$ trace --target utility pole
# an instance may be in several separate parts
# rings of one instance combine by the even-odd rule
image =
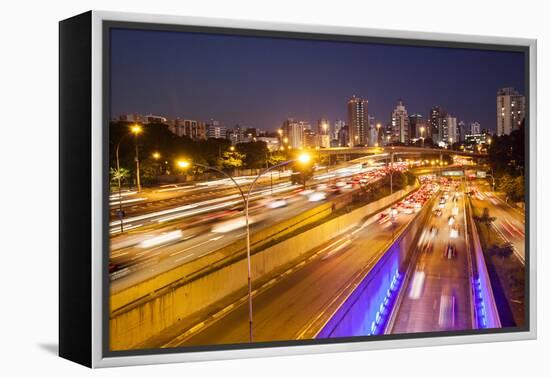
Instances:
[[[390,153],[390,194],[393,194],[393,170],[394,152]]]
[[[137,137],[136,136],[135,151],[136,171],[136,177],[137,191],[140,192],[141,192],[140,173],[139,151],[139,149],[137,141]]]

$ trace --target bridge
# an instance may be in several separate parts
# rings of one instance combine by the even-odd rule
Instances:
[[[487,158],[487,154],[476,153],[449,149],[429,148],[402,146],[393,146],[371,147],[364,146],[366,147],[339,147],[323,148],[318,150],[319,154],[332,156],[336,155],[377,155],[384,154],[407,155],[456,155],[465,157],[480,158]]]

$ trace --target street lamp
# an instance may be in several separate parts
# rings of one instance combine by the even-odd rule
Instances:
[[[297,159],[300,163],[304,164],[308,164],[311,160],[311,156],[307,153],[301,153]]]
[[[424,148],[424,134],[425,128],[426,127],[422,126],[420,128],[422,143],[422,148]]]
[[[153,152],[152,155],[153,159],[156,161],[155,174],[156,183],[158,184],[158,176],[161,172],[160,164],[158,162],[159,158],[160,160],[161,154],[157,151],[155,152]]]
[[[249,341],[253,342],[253,322],[252,299],[251,259],[250,231],[249,212],[249,202],[252,191],[258,179],[263,175],[273,170],[297,161],[298,162],[305,165],[309,164],[311,160],[311,156],[306,153],[301,153],[297,159],[292,159],[272,166],[265,169],[258,174],[251,184],[246,195],[244,193],[240,185],[236,182],[234,178],[225,172],[217,168],[197,163],[192,163],[188,160],[180,160],[175,163],[182,169],[187,169],[193,165],[201,167],[206,169],[213,170],[221,174],[230,179],[237,188],[242,198],[245,208],[246,238],[247,266],[248,295],[249,309]]]
[[[118,192],[119,196],[119,207],[118,214],[120,221],[120,227],[122,233],[123,231],[123,215],[122,208],[121,185],[120,164],[119,153],[119,149],[122,141],[129,135],[133,134],[136,138],[142,131],[141,125],[135,124],[130,127],[130,133],[124,134],[120,139],[116,146],[115,151],[116,162],[117,170]],[[137,175],[137,179],[138,191],[141,190],[139,178],[139,170],[138,147],[136,141],[136,158],[137,169],[136,173]]]
[[[276,169],[294,162],[299,162],[300,164],[307,165],[311,162],[311,156],[306,152],[300,154],[297,158],[285,161],[267,168],[260,172],[252,182],[248,190],[245,203],[246,236],[247,256],[247,261],[248,265],[247,269],[248,275],[248,288],[249,310],[249,339],[251,343],[253,339],[253,316],[252,307],[251,262],[250,230],[249,215],[249,202],[252,191],[258,179],[265,174],[272,170]]]
[[[140,176],[139,152],[139,150],[137,142],[137,137],[142,131],[141,125],[135,124],[130,129],[133,134],[134,134],[135,140],[135,151],[136,173],[136,179],[137,191],[139,192],[141,191]]]

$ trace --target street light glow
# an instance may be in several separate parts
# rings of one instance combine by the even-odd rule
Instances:
[[[152,157],[156,160],[158,160],[161,156],[159,152],[154,152],[152,155]]]
[[[141,133],[142,131],[142,127],[140,125],[136,124],[132,126],[131,125],[130,131],[135,135],[137,135]]]
[[[306,164],[310,162],[311,158],[310,154],[307,153],[303,153],[299,155],[297,160],[301,163],[304,164]]]
[[[176,162],[179,168],[186,169],[190,167],[191,163],[189,161],[185,160],[180,160]]]

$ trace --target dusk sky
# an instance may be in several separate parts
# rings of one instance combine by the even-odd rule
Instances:
[[[239,125],[274,131],[289,117],[310,121],[314,126],[319,118],[347,120],[346,101],[353,95],[368,99],[368,112],[385,125],[398,100],[403,100],[409,114],[420,113],[426,117],[432,106],[439,105],[459,120],[480,122],[483,128],[494,130],[496,122],[496,90],[510,85],[525,94],[523,53],[423,47],[251,37],[175,32],[145,31],[116,29],[111,32],[111,117],[129,113],[151,114],[208,121],[212,117],[228,127]]]

